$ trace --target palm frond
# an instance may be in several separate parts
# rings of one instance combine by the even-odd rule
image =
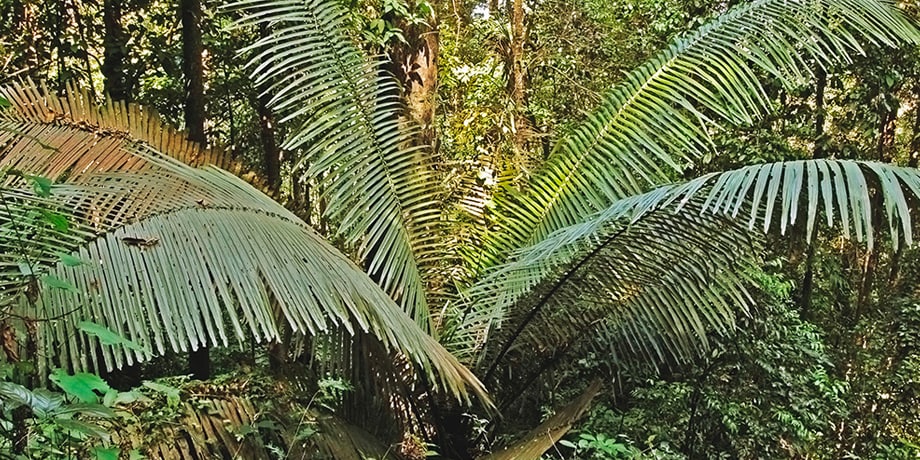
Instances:
[[[726,125],[748,125],[768,112],[771,105],[762,81],[769,78],[787,87],[800,84],[816,65],[823,68],[850,62],[852,57],[863,53],[863,46],[889,46],[920,41],[920,31],[889,0],[759,0],[736,6],[691,34],[674,40],[666,49],[626,77],[587,118],[585,122],[557,144],[550,158],[522,194],[501,196],[500,222],[505,229],[490,245],[490,263],[497,263],[511,250],[536,243],[554,231],[570,225],[622,199],[669,182],[688,165],[712,150],[710,132]]]
[[[425,267],[434,264],[439,207],[436,200],[439,190],[430,173],[426,147],[411,147],[412,129],[401,129],[399,91],[395,79],[381,73],[380,62],[363,56],[344,32],[348,29],[347,12],[339,3],[322,0],[243,0],[229,6],[244,12],[240,24],[271,29],[268,34],[248,49],[257,51],[250,64],[255,82],[272,96],[269,106],[282,115],[281,121],[293,121],[297,125],[284,147],[300,155],[299,164],[309,165],[305,175],[321,184],[328,200],[327,214],[340,225],[340,230],[350,243],[361,243],[360,256],[365,259],[368,271],[406,310],[424,329],[430,330],[430,319],[425,296]]]
[[[920,204],[920,170],[878,163],[835,160],[807,160],[750,166],[730,172],[710,174],[682,184],[671,185],[619,201],[581,223],[558,230],[539,243],[517,252],[513,258],[471,289],[473,310],[456,342],[466,346],[460,354],[480,358],[493,369],[507,354],[526,360],[533,352],[570,346],[576,341],[597,339],[599,330],[614,330],[626,340],[619,344],[621,354],[663,360],[688,358],[707,346],[706,333],[731,327],[734,315],[753,306],[747,291],[749,262],[760,252],[756,234],[777,229],[782,235],[795,226],[808,240],[822,220],[829,227],[839,226],[839,234],[872,245],[880,224],[888,228],[893,246],[913,243],[913,213]],[[883,210],[887,224],[873,221],[874,209]],[[498,346],[477,349],[487,338]]]
[[[432,382],[461,399],[468,397],[468,387],[485,398],[478,380],[410,319],[367,275],[285,208],[234,175],[215,167],[194,168],[163,153],[185,159],[201,157],[178,133],[165,129],[131,132],[132,119],[118,120],[119,114],[143,113],[135,107],[122,112],[83,106],[97,115],[61,112],[51,117],[26,112],[68,99],[33,93],[31,99],[8,97],[15,105],[0,115],[0,131],[3,137],[0,166],[21,172],[2,183],[7,212],[0,210],[0,230],[28,240],[27,249],[35,255],[25,259],[16,242],[5,238],[0,245],[0,291],[8,295],[20,290],[16,314],[36,321],[40,345],[57,363],[77,370],[120,367],[167,352],[193,350],[205,345],[226,346],[232,340],[278,341],[280,329],[270,307],[277,304],[292,331],[313,335],[341,328],[351,334],[370,333],[388,349],[400,352]],[[50,200],[70,219],[70,229],[50,228],[39,221],[28,228],[22,225],[30,209],[40,205],[22,183],[21,174],[49,176],[58,183]],[[76,332],[81,320],[101,324],[140,346],[100,346],[95,339]],[[35,288],[30,271],[64,281]],[[134,135],[152,135],[167,152],[160,152]],[[82,263],[66,263],[58,259],[60,252]],[[22,262],[30,266],[23,274]]]

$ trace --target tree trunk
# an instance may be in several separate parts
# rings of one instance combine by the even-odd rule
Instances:
[[[891,149],[893,148],[896,130],[897,108],[890,110],[882,110],[879,114],[879,135],[876,147],[876,161],[891,162]],[[855,324],[869,300],[873,285],[878,262],[880,250],[877,243],[866,256],[863,268],[863,276],[858,295],[858,300],[854,323]],[[882,222],[880,192],[875,194],[876,198],[872,204],[873,208],[872,222],[873,228],[878,229]],[[879,241],[879,232],[875,231],[875,240]]]
[[[188,139],[204,144],[206,143],[204,131],[205,112],[204,107],[204,81],[202,55],[203,50],[200,20],[202,13],[200,0],[180,0],[180,7],[182,27],[183,51],[183,71],[185,78],[185,90],[186,94],[185,109],[185,122],[188,133]]]
[[[210,376],[210,360],[209,349],[207,345],[203,344],[196,350],[192,350],[189,352],[188,365],[188,371],[191,375],[193,379],[202,380],[207,380]]]
[[[313,226],[312,217],[312,208],[313,204],[311,198],[311,187],[309,182],[302,177],[301,171],[310,168],[306,166],[301,169],[292,172],[291,181],[293,208],[295,213],[308,225]]]
[[[816,74],[814,142],[813,158],[817,159],[826,157],[825,146],[826,142],[824,126],[826,118],[824,106],[827,77],[825,70],[819,67]],[[800,308],[805,318],[810,320],[810,313],[813,290],[814,272],[815,246],[817,238],[817,231],[812,236],[812,241],[807,242],[806,263],[800,298]]]
[[[204,80],[202,56],[203,50],[200,22],[202,13],[200,0],[180,0],[180,13],[182,25],[183,55],[183,68],[186,96],[184,117],[189,140],[205,145],[206,141],[204,130],[205,113],[204,108]],[[190,351],[188,364],[190,373],[194,379],[207,380],[210,376],[210,362],[209,349],[205,343],[196,350]]]
[[[913,167],[917,167],[920,160],[920,105],[915,110],[915,117],[914,121],[911,141],[909,147],[909,155],[908,166]],[[920,83],[913,88],[915,100],[920,101]]]
[[[114,100],[130,100],[130,95],[127,88],[124,65],[126,56],[126,39],[121,22],[122,12],[121,0],[104,0],[103,5],[103,18],[105,33],[103,41],[104,49],[104,59],[101,70],[105,79],[104,84],[105,92]]]
[[[403,31],[408,43],[397,43],[388,50],[390,61],[387,68],[401,83],[403,90],[402,96],[407,108],[405,116],[407,122],[420,128],[419,134],[413,141],[413,145],[428,145],[435,149],[436,138],[434,126],[436,108],[438,81],[438,60],[439,52],[438,19],[433,8],[430,15],[425,19],[428,24],[411,24],[405,21],[398,21],[398,25]]]
[[[527,120],[524,115],[525,101],[525,75],[523,63],[524,45],[525,38],[523,0],[513,0],[511,15],[511,29],[512,33],[511,42],[511,63],[512,67],[511,78],[511,93],[515,108],[514,123],[515,121],[514,144],[519,157],[524,150],[524,144],[526,140]]]
[[[277,198],[280,191],[281,179],[280,164],[281,166],[281,153],[276,141],[273,115],[271,111],[267,106],[267,96],[259,96],[256,105],[260,128],[260,139],[262,144],[263,156],[263,169],[269,189],[272,195]]]
[[[815,112],[815,123],[814,127],[815,133],[815,145],[813,154],[813,158],[818,159],[826,157],[826,148],[825,123],[826,119],[825,106],[825,93],[827,82],[827,76],[826,72],[823,68],[819,67],[816,72]]]
[[[53,25],[57,33],[52,33],[52,50],[55,50],[57,54],[56,59],[57,66],[56,85],[57,91],[61,93],[65,90],[66,74],[64,43],[61,38],[65,29],[65,6],[63,0],[56,1],[57,10],[54,19],[57,23]]]

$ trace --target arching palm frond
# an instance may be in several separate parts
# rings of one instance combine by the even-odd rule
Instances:
[[[620,354],[665,360],[689,358],[706,346],[706,333],[730,327],[735,314],[752,306],[747,292],[749,263],[759,250],[755,234],[778,229],[781,234],[796,226],[810,240],[816,225],[839,226],[841,235],[874,245],[874,233],[887,227],[894,245],[913,243],[914,221],[911,215],[920,204],[920,170],[878,163],[830,160],[810,160],[758,165],[723,173],[714,173],[682,184],[666,186],[617,202],[579,224],[560,229],[536,245],[518,251],[512,261],[500,267],[471,290],[474,308],[456,342],[479,347],[486,336],[492,344],[490,349],[465,349],[469,355],[479,357],[490,370],[509,355],[526,360],[534,351],[563,349],[581,341],[598,340],[601,329],[610,331],[625,339],[618,345]],[[874,212],[884,216],[888,223],[874,221]]]
[[[11,87],[0,91],[14,106],[0,115],[0,168],[18,171],[3,182],[0,230],[5,238],[0,243],[0,291],[7,297],[21,291],[14,314],[33,320],[43,353],[42,366],[51,362],[78,370],[120,367],[170,351],[178,352],[206,345],[225,346],[232,340],[278,341],[280,321],[296,332],[311,335],[332,331],[373,335],[389,350],[398,351],[430,381],[463,400],[471,390],[486,398],[476,378],[404,313],[367,275],[286,209],[240,179],[216,167],[194,168],[183,162],[206,155],[135,106],[96,109],[78,95],[60,99],[29,88]],[[103,344],[76,331],[82,321],[99,323],[134,343]],[[31,196],[22,179],[30,175],[50,177],[56,184],[53,196],[43,201]],[[51,214],[50,226],[30,216],[50,202],[52,212],[69,217],[69,229]],[[33,272],[47,282],[35,286]]]
[[[347,36],[347,12],[339,3],[322,0],[244,0],[231,5],[245,14],[240,24],[267,28],[268,34],[248,49],[258,52],[251,60],[255,82],[271,97],[270,107],[283,115],[281,122],[292,121],[297,125],[284,147],[295,152],[302,151],[301,164],[309,165],[307,176],[321,183],[328,201],[327,211],[350,243],[361,243],[360,254],[366,261],[368,271],[406,310],[424,328],[429,329],[430,316],[426,305],[424,268],[433,264],[439,209],[435,198],[439,190],[432,179],[426,151],[421,147],[410,147],[412,130],[401,129],[399,92],[395,79],[382,74],[379,61],[364,57]]]
[[[849,62],[852,56],[863,53],[863,45],[891,45],[920,42],[920,32],[889,0],[760,0],[737,6],[690,34],[675,40],[666,49],[626,77],[624,82],[615,88],[585,122],[557,144],[545,166],[533,178],[528,188],[518,195],[499,196],[502,231],[490,244],[486,266],[499,262],[511,250],[536,243],[555,230],[571,225],[619,200],[673,180],[674,175],[711,150],[710,131],[724,125],[747,125],[769,111],[769,99],[761,81],[769,77],[788,87],[802,82],[815,66],[826,67]]]

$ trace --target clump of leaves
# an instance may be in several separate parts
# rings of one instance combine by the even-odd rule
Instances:
[[[29,389],[22,385],[5,380],[0,383],[0,423],[6,432],[14,432],[17,425],[27,433],[26,444],[15,449],[22,452],[17,458],[77,458],[118,459],[121,451],[119,447],[112,445],[111,433],[119,418],[127,416],[117,406],[131,404],[143,398],[135,392],[120,392],[113,389],[97,375],[87,373],[69,374],[57,368],[48,379],[61,389],[61,393],[43,388]],[[9,438],[0,447],[0,452],[11,454],[14,449],[15,439]]]

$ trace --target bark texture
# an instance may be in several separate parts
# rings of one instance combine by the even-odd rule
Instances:
[[[527,136],[528,123],[524,113],[525,105],[525,89],[524,48],[525,34],[523,0],[513,0],[512,7],[511,28],[512,32],[511,51],[512,70],[511,75],[512,82],[511,93],[515,108],[515,124],[514,143],[519,155],[525,150],[525,144]]]
[[[263,169],[270,192],[277,197],[280,191],[281,179],[281,151],[277,144],[274,126],[274,120],[272,112],[267,106],[267,96],[259,97],[256,105],[260,128],[260,140],[262,145],[263,159]]]
[[[185,121],[189,139],[201,143],[206,143],[204,128],[205,115],[204,92],[203,52],[202,37],[200,21],[202,14],[201,4],[200,0],[180,0],[180,10],[182,26],[183,52],[183,71],[185,78],[186,99],[185,104]]]
[[[406,121],[417,126],[420,130],[414,141],[415,145],[429,145],[436,148],[436,138],[434,124],[436,108],[438,81],[438,57],[439,53],[438,20],[433,9],[431,15],[426,19],[425,24],[412,24],[402,20],[396,20],[398,26],[403,30],[407,43],[397,43],[388,50],[390,61],[387,69],[401,82],[403,90],[402,96],[407,108]]]
[[[124,66],[127,53],[126,46],[127,41],[122,24],[122,0],[104,0],[103,5],[103,18],[105,35],[103,40],[104,48],[104,59],[101,68],[104,78],[104,90],[114,100],[130,100],[131,96],[127,86]]]
[[[184,110],[186,128],[188,132],[188,139],[203,144],[207,144],[204,128],[205,116],[203,50],[201,24],[202,11],[200,0],[180,0],[180,13],[182,25],[183,63],[183,70],[186,86],[186,98]],[[189,371],[193,378],[206,381],[210,376],[210,359],[208,346],[204,345],[190,352],[188,363]]]

